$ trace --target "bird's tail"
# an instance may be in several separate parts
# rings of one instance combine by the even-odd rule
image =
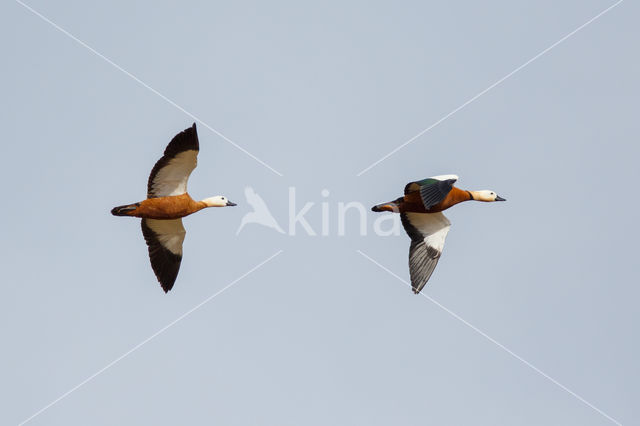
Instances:
[[[111,213],[115,216],[128,216],[132,215],[130,213],[136,210],[140,205],[140,203],[136,203],[132,204],[114,207],[111,211]]]
[[[376,205],[371,208],[372,211],[375,212],[389,211],[397,213],[399,212],[399,208],[398,204],[394,201],[390,202]]]

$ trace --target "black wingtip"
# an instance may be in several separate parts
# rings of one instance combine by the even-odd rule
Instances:
[[[171,291],[175,283],[175,279],[171,282],[162,282],[159,277],[157,277],[162,289],[165,293],[166,294],[170,291]]]
[[[169,278],[168,282],[162,282],[159,276],[158,277],[156,273],[156,277],[166,295],[169,291],[171,291],[175,283],[177,276],[171,280],[171,278]],[[163,277],[166,278],[168,277]]]

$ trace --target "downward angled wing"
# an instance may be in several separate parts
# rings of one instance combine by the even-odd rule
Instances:
[[[183,226],[181,219],[169,220],[142,219],[141,224],[143,235],[147,244],[152,268],[156,276],[164,291],[167,292],[172,289],[178,274],[182,257],[182,247],[186,232]]]
[[[411,239],[409,258],[410,275],[412,286],[414,293],[419,293],[426,284],[434,270],[442,253],[446,236],[450,228],[451,222],[441,213],[414,213],[408,212],[401,214],[401,220],[405,230]]]
[[[419,181],[407,183],[404,193],[406,195],[419,190],[424,207],[428,209],[444,200],[451,190],[458,177],[455,175],[444,175],[440,176],[436,176]]]
[[[195,122],[191,127],[186,129],[174,137],[165,149],[163,157],[158,160],[151,171],[148,181],[148,190],[147,197],[150,198],[186,194],[188,178],[197,165],[197,157],[199,150],[199,144]]]

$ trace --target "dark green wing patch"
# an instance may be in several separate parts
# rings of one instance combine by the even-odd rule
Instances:
[[[444,175],[424,179],[422,180],[408,183],[405,187],[404,194],[406,195],[418,191],[420,192],[421,197],[424,207],[428,209],[443,201],[449,193],[457,180],[457,176],[453,175]]]
[[[437,181],[420,187],[420,194],[425,208],[428,209],[436,205],[445,199],[451,190],[453,186],[456,181],[455,179],[451,179],[443,181]]]
[[[422,180],[408,183],[405,187],[404,192],[405,195],[411,192],[418,191],[423,186],[439,182],[438,180],[431,178],[427,178]]]
[[[433,178],[427,178],[416,182],[418,185],[423,186],[431,184],[438,182],[440,182],[441,181]]]

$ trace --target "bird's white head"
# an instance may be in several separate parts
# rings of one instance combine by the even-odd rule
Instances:
[[[481,190],[477,191],[470,191],[472,195],[474,200],[479,201],[489,202],[498,201],[505,201],[507,200],[497,195],[494,191],[488,190]]]
[[[224,196],[213,196],[215,197],[210,197],[202,200],[203,203],[208,207],[217,207],[236,206],[236,204],[230,201]]]

